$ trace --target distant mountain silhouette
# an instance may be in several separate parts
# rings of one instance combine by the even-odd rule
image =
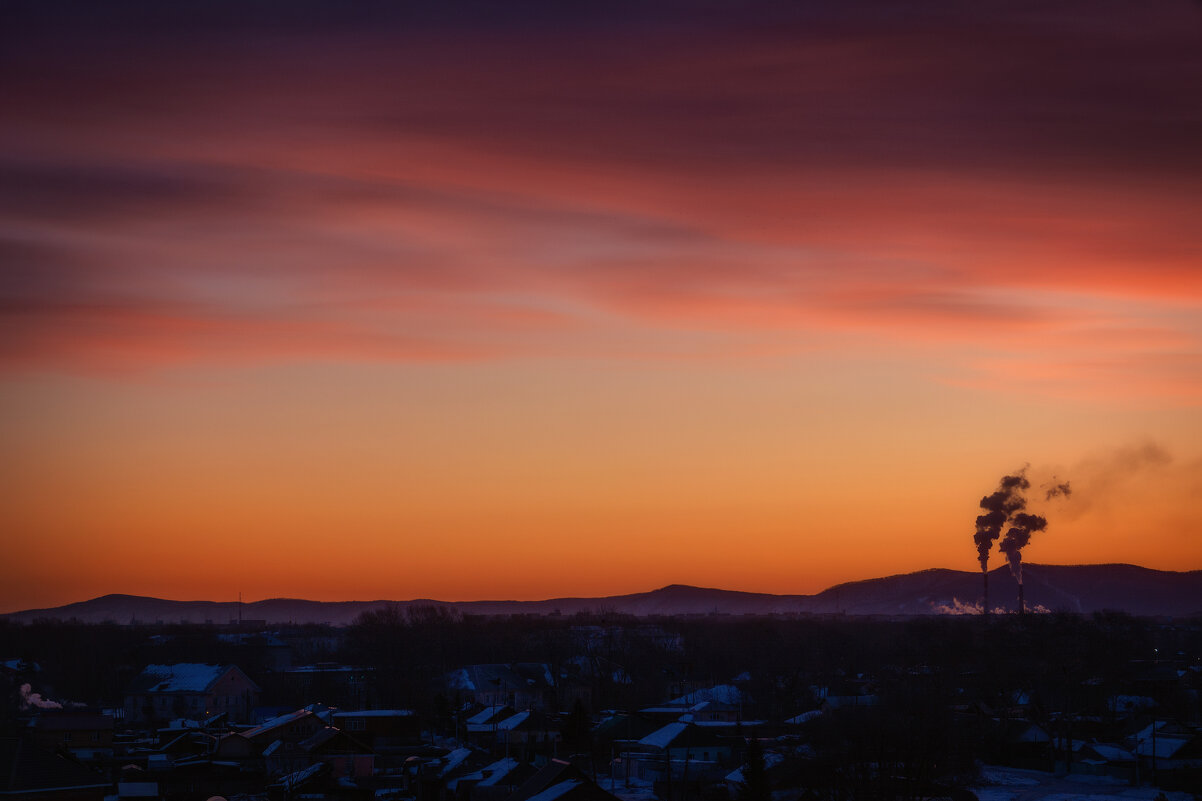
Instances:
[[[366,611],[392,606],[402,608],[429,606],[451,607],[465,614],[488,615],[609,612],[642,616],[704,614],[786,614],[921,615],[969,611],[981,601],[981,573],[929,568],[925,571],[840,584],[815,595],[778,595],[672,585],[648,592],[596,598],[562,598],[534,601],[492,601],[446,602],[433,600],[324,602],[295,599],[272,599],[242,604],[232,602],[180,601],[116,594],[58,607],[15,612],[1,617],[17,622],[51,619],[90,622],[228,623],[239,618],[273,623],[327,623],[344,626]],[[1111,609],[1139,615],[1202,615],[1202,571],[1179,572],[1154,570],[1127,564],[1065,566],[1029,564],[1024,566],[1025,598],[1028,609],[1085,613]],[[1005,565],[990,572],[990,606],[1000,612],[1017,607],[1017,583]]]

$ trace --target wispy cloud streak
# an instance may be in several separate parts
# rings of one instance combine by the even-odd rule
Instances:
[[[698,348],[726,352],[715,333],[789,352],[834,333],[921,347],[959,369],[958,384],[1011,385],[1013,375],[1034,392],[1138,381],[1146,394],[1197,402],[1202,277],[1195,211],[1202,198],[1199,14],[1187,7],[1065,3],[1038,13],[948,3],[902,12],[877,4],[757,4],[740,14],[659,4],[626,8],[605,19],[535,3],[502,18],[482,8],[455,24],[432,6],[362,15],[306,3],[283,29],[254,15],[233,27],[230,7],[153,12],[134,2],[124,23],[63,3],[21,9],[22,39],[9,48],[0,176],[0,323],[5,330],[2,369],[139,370],[201,361],[490,359],[541,354],[618,355],[637,336],[643,355],[674,357],[681,332],[709,336]]]

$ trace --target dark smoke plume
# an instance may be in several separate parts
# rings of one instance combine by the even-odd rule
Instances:
[[[1050,485],[1042,485],[1046,490],[1046,500],[1050,500],[1055,497],[1063,495],[1066,498],[1070,497],[1072,493],[1070,482],[1058,482],[1054,476]]]
[[[1048,524],[1044,517],[1023,512],[1019,512],[1012,518],[1012,526],[999,546],[999,550],[1006,554],[1012,571],[1021,587],[1023,580],[1022,573],[1021,550],[1030,540],[1032,533],[1045,530]]]
[[[986,573],[989,554],[994,542],[1001,536],[1002,529],[1011,518],[1025,508],[1026,502],[1022,493],[1031,486],[1023,470],[1013,475],[1004,476],[995,492],[981,499],[980,506],[986,513],[976,517],[976,531],[974,538],[977,548],[982,571]]]

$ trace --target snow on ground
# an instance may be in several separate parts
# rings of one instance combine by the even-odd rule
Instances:
[[[1044,772],[996,766],[983,766],[979,784],[970,788],[981,801],[1152,801],[1161,791],[1153,787],[1136,787],[1109,777],[1081,775],[1071,775],[1060,777]],[[1165,797],[1172,801],[1193,801],[1189,793],[1164,791]]]
[[[1035,771],[997,766],[982,766],[981,773],[981,784],[986,785],[1025,786],[1035,786],[1052,777],[1048,774]]]

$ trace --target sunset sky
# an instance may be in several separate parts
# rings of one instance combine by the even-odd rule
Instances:
[[[979,502],[1004,473],[1030,464],[1032,507],[1050,520],[1023,553],[1042,563],[1128,562],[1169,570],[1202,569],[1202,7],[1192,0],[1041,2],[438,2],[0,2],[0,492],[0,612],[72,602],[116,591],[181,599],[522,599],[635,592],[675,583],[780,593],[813,593],[838,582],[935,567],[977,570],[973,528]],[[1070,479],[1073,497],[1044,502],[1040,483]]]

